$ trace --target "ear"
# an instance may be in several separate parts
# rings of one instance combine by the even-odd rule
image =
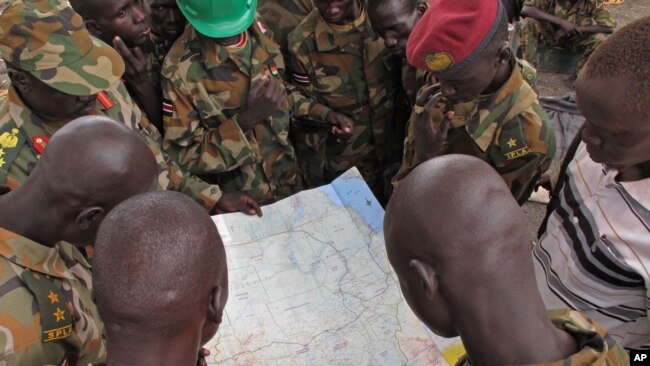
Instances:
[[[227,299],[227,288],[223,286],[218,286],[212,289],[209,308],[209,319],[218,325],[222,323],[223,311],[225,307]]]
[[[422,1],[418,1],[417,5],[416,6],[416,10],[418,15],[418,19],[425,13],[428,8],[428,2]]]
[[[103,33],[99,25],[97,24],[95,20],[91,19],[84,21],[86,27],[90,33],[98,38],[102,38],[102,33]]]
[[[78,215],[76,219],[76,223],[78,227],[82,230],[87,230],[90,228],[101,219],[105,211],[104,208],[97,206],[87,208],[83,209]]]
[[[28,75],[26,75],[27,71],[12,68],[8,68],[8,75],[11,81],[12,86],[16,88],[20,92],[24,94],[30,92],[30,88],[31,84]]]
[[[511,58],[512,54],[512,51],[508,44],[504,44],[498,51],[496,60],[497,66],[507,64]]]
[[[434,296],[437,294],[439,281],[438,281],[437,276],[433,268],[429,265],[417,259],[412,259],[409,263],[410,268],[415,271],[416,278],[419,286],[423,288],[425,295],[428,300],[433,300]]]

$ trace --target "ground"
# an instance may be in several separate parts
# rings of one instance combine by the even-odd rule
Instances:
[[[609,6],[609,10],[616,15],[618,23],[618,27],[622,27],[632,21],[640,18],[644,16],[650,16],[650,1],[646,0],[626,0],[622,5]],[[571,91],[571,82],[566,75],[560,74],[540,73],[538,89],[541,96],[557,96],[564,95]],[[531,237],[535,238],[538,227],[545,214],[545,204],[530,202],[524,205],[524,210],[526,213]],[[0,99],[8,85],[5,64],[0,60]],[[4,9],[8,4],[13,2],[13,0],[0,0],[0,9]]]

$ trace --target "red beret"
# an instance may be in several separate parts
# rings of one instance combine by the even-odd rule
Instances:
[[[406,51],[408,62],[421,69],[431,71],[440,75],[450,75],[458,71],[474,60],[491,41],[505,13],[501,0],[433,0],[431,5],[414,28],[408,39]]]

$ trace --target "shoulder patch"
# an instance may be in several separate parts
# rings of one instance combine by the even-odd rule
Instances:
[[[500,150],[506,160],[516,159],[529,153],[530,149],[521,127],[521,123],[506,123],[501,132],[499,139],[499,144]]]
[[[256,24],[257,22],[258,27],[263,34],[266,34],[268,31],[268,27],[258,19],[256,19]]]
[[[107,110],[113,107],[114,103],[105,91],[100,91],[97,95],[97,100],[103,108],[105,110]]]
[[[171,101],[172,100],[164,99],[163,98],[162,104],[162,108],[163,116],[167,116],[171,117],[173,114],[173,105]]]

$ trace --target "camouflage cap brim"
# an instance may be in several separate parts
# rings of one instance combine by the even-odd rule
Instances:
[[[82,96],[93,95],[108,88],[115,83],[120,80],[125,70],[125,65],[123,60],[119,54],[110,46],[95,37],[91,37],[93,45],[85,55],[79,59],[66,65],[55,68],[43,70],[30,71],[33,75],[50,86],[62,92],[77,96]]]

